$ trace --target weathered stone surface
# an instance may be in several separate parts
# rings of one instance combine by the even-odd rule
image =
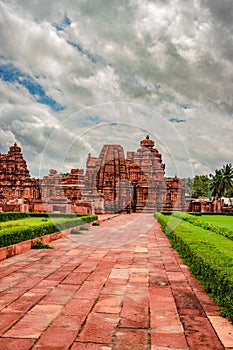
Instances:
[[[165,210],[169,211],[174,209],[181,210],[185,210],[185,186],[184,181],[175,177],[169,181],[165,177],[165,166],[162,162],[162,157],[158,150],[154,148],[154,143],[147,135],[146,139],[140,142],[141,148],[134,152],[127,152],[127,157],[125,157],[123,148],[119,145],[104,145],[98,158],[88,156],[85,183],[86,192],[84,194],[85,200],[94,202],[95,211],[100,212],[141,212],[142,210],[150,212]],[[102,201],[100,206],[100,197]]]
[[[0,154],[0,206],[3,211],[28,211],[30,204],[31,200],[39,198],[39,183],[38,179],[31,178],[27,166],[26,162],[21,152],[21,149],[16,143],[12,146],[11,146],[7,154]]]
[[[19,146],[15,145],[10,147],[8,154],[0,156],[0,207],[4,211],[39,211],[90,214],[95,213],[141,212],[143,210],[149,212],[160,211],[185,210],[185,186],[184,181],[175,177],[169,180],[165,178],[165,166],[162,162],[162,156],[154,146],[154,142],[147,137],[139,143],[141,147],[135,152],[127,152],[126,158],[122,146],[118,145],[104,145],[98,157],[92,157],[89,153],[86,164],[86,169],[71,169],[70,174],[58,174],[56,170],[51,169],[48,176],[44,176],[42,180],[31,178]]]

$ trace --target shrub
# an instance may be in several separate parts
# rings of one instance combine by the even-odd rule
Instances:
[[[6,222],[6,221],[22,219],[28,217],[29,217],[29,213],[19,212],[1,212],[0,215],[0,222]]]
[[[207,291],[222,309],[221,313],[233,323],[233,243],[223,236],[213,233],[210,235],[208,230],[206,230],[200,227],[196,227],[189,223],[180,221],[178,217],[172,217],[170,218],[160,214],[155,214],[156,217],[160,224],[162,229],[166,234],[171,242],[172,246],[176,249],[189,267],[194,276],[198,278],[200,282],[204,285]]]
[[[97,221],[94,221],[92,224],[92,226],[99,226],[101,224]]]
[[[31,213],[26,213],[31,217],[36,217],[59,218],[75,218],[85,216],[82,214],[76,214],[72,213],[68,214],[64,213],[54,213],[38,212],[29,212]]]
[[[72,230],[71,228],[71,234],[81,234],[83,233],[79,230],[73,228]]]
[[[195,216],[188,214],[180,212],[174,212],[173,215],[174,216],[190,223],[196,226],[200,227],[204,229],[209,230],[218,234],[220,234],[232,240],[233,240],[233,231],[227,228],[218,226],[208,223],[205,222]]]
[[[33,244],[31,249],[52,249],[54,248],[50,245],[42,243],[44,242],[38,241]]]
[[[72,219],[65,219],[57,224],[56,225],[50,222],[35,226],[30,226],[24,227],[26,226],[13,227],[6,229],[2,229],[0,236],[0,247],[3,247],[18,243],[23,241],[32,239],[59,231],[71,228],[72,227],[80,226],[97,219],[99,217],[96,215],[86,215],[88,216],[83,216],[79,218],[71,220]]]
[[[82,226],[80,227],[80,231],[88,231],[90,229],[88,227]]]

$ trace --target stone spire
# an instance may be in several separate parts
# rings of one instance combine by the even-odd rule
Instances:
[[[146,139],[145,139],[140,142],[141,147],[146,147],[150,149],[151,149],[153,148],[155,143],[154,142],[152,139],[151,141],[148,134],[146,137]]]

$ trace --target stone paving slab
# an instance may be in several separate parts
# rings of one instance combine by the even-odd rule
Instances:
[[[191,276],[187,267],[172,248],[151,214],[131,214],[112,217],[105,216],[100,226],[90,226],[90,230],[78,235],[71,235],[53,242],[54,250],[31,250],[0,262],[0,349],[39,350],[111,350],[188,350],[208,350],[233,349],[233,325],[219,315],[218,307],[208,296],[201,285]]]

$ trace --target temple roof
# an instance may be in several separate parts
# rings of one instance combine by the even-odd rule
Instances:
[[[21,148],[16,144],[18,143],[14,143],[14,145],[10,147],[10,152],[21,152]]]
[[[152,139],[151,141],[148,134],[146,137],[146,139],[142,140],[140,143],[141,146],[144,147],[153,148],[154,144],[154,142]]]

